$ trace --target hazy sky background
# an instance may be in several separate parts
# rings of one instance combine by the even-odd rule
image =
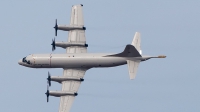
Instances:
[[[152,55],[158,55],[163,54],[167,55],[167,59],[152,59],[141,63],[135,80],[130,80],[129,78],[127,65],[110,68],[97,68],[91,69],[86,72],[85,79],[78,92],[80,94],[76,97],[70,112],[190,112],[200,112],[200,77],[199,60],[200,54],[199,50],[200,44],[200,0],[170,0],[166,1],[154,0],[129,0],[125,1],[107,0],[22,0],[0,0],[0,34],[1,38],[0,51],[1,57],[0,68],[0,112],[57,112],[59,107],[60,98],[50,97],[50,102],[47,104],[45,94],[47,85],[46,80],[48,71],[53,75],[62,75],[63,69],[36,69],[28,68],[18,65],[18,60],[32,53],[51,53],[51,41],[55,36],[53,27],[55,24],[55,19],[58,18],[58,24],[69,24],[72,5],[83,3],[85,27],[87,27],[86,34],[87,42],[89,45],[88,52],[110,52],[117,53],[122,52],[126,44],[130,44],[136,31],[141,32],[142,45],[143,54]],[[68,32],[58,31],[57,41],[63,41],[67,40]],[[53,82],[49,90],[61,90],[61,85]],[[65,50],[58,47],[54,53],[65,53]]]

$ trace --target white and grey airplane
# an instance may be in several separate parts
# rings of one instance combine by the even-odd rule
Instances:
[[[55,33],[57,37],[57,30],[69,31],[68,38],[68,42],[55,42],[55,39],[53,40],[52,45],[52,50],[55,50],[55,46],[66,49],[66,54],[32,54],[25,57],[17,62],[23,66],[33,68],[63,68],[63,76],[51,76],[48,72],[49,75],[47,79],[50,86],[52,81],[54,81],[62,84],[62,91],[49,91],[48,89],[46,93],[47,97],[47,103],[50,96],[61,97],[60,103],[59,112],[69,112],[75,97],[79,94],[77,92],[81,83],[84,79],[83,78],[87,70],[96,67],[113,67],[122,65],[127,64],[129,72],[130,79],[135,79],[138,66],[140,62],[145,61],[152,58],[163,58],[167,57],[162,55],[160,56],[146,56],[142,55],[140,43],[141,43],[140,37],[140,33],[136,32],[134,37],[132,43],[126,46],[123,52],[115,54],[109,53],[87,53],[87,49],[88,45],[86,43],[85,30],[83,18],[82,9],[83,5],[82,4],[78,5],[74,5],[72,8],[70,25],[66,26],[67,25],[57,25],[57,21],[56,19]]]

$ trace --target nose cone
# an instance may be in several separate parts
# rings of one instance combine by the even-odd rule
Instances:
[[[23,63],[21,58],[18,62],[19,65],[22,65]]]

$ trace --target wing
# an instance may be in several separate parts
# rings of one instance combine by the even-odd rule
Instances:
[[[70,26],[84,26],[83,14],[82,7],[84,5],[75,5],[72,7],[71,16]],[[86,44],[85,30],[71,30],[70,32],[69,30],[68,37],[68,42],[72,42],[77,43],[75,42],[79,43],[83,43]],[[70,46],[72,47],[67,47],[67,53],[85,53],[87,52],[87,48],[86,47],[76,46]]]
[[[84,22],[83,18],[82,7],[83,6],[81,3],[80,5],[76,5],[72,6],[71,17],[70,25],[80,26],[84,26]]]
[[[75,97],[76,96],[61,96],[60,101],[60,103],[59,112],[69,112]],[[62,91],[64,91],[77,92],[81,83],[80,81],[65,81],[63,82],[62,83]],[[66,77],[70,77],[83,78],[87,69],[64,69],[63,74]]]

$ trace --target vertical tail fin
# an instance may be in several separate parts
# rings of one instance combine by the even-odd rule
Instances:
[[[141,42],[140,33],[138,32],[136,32],[133,39],[132,44],[137,50],[140,54],[141,55],[142,54],[141,45],[140,46]]]

